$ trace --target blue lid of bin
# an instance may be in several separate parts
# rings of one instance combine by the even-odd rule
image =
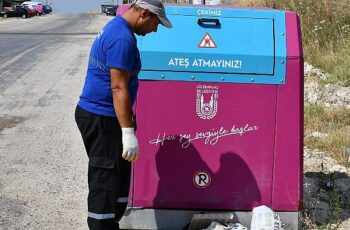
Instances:
[[[153,33],[144,37],[138,37],[138,42],[141,54],[142,64],[142,70],[140,74],[140,79],[191,81],[218,81],[250,83],[285,84],[286,41],[285,34],[285,12],[274,10],[266,10],[231,8],[215,8],[203,6],[196,7],[166,6],[167,16],[174,26],[170,30],[159,25],[157,33]]]

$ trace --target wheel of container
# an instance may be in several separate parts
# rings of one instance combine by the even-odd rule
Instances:
[[[23,19],[26,19],[27,17],[24,13],[22,16]]]
[[[4,14],[4,18],[7,18],[9,16],[6,14]]]

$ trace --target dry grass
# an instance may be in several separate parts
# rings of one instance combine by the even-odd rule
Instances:
[[[327,153],[336,160],[343,165],[347,165],[349,153],[347,153],[347,150],[350,146],[350,109],[343,108],[332,110],[327,110],[320,105],[314,104],[316,105],[307,105],[305,108],[304,118],[305,120],[305,128],[306,132],[305,139],[305,145],[311,148],[319,149]],[[322,137],[310,135],[315,132],[318,132],[322,134],[326,134],[328,136]]]

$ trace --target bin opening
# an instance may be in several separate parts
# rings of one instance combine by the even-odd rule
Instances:
[[[286,41],[282,32],[275,30],[286,27],[277,25],[285,23],[282,11],[262,11],[255,15],[253,11],[231,10],[227,14],[205,15],[205,11],[188,8],[182,13],[180,7],[171,7],[167,13],[174,26],[170,31],[160,27],[158,31],[145,37],[139,37],[138,41],[141,52],[141,57],[143,65],[140,79],[158,80],[163,79],[169,80],[200,81],[216,81],[260,83],[284,83],[285,75],[285,66],[281,61],[286,59]],[[277,32],[281,36],[276,36]],[[219,12],[220,8],[215,10]]]

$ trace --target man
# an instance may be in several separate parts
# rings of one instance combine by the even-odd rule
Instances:
[[[141,66],[139,51],[134,33],[144,36],[149,33],[156,32],[159,23],[166,27],[171,28],[171,24],[166,17],[163,4],[158,0],[136,0],[123,16],[117,16],[108,23],[96,37],[91,49],[85,83],[75,114],[75,119],[82,136],[89,160],[88,175],[89,192],[88,197],[88,225],[90,229],[119,229],[118,222],[124,214],[127,204],[129,190],[131,163],[138,159],[139,150],[138,143],[135,133],[132,118],[132,106],[135,100],[138,84],[138,76]]]

